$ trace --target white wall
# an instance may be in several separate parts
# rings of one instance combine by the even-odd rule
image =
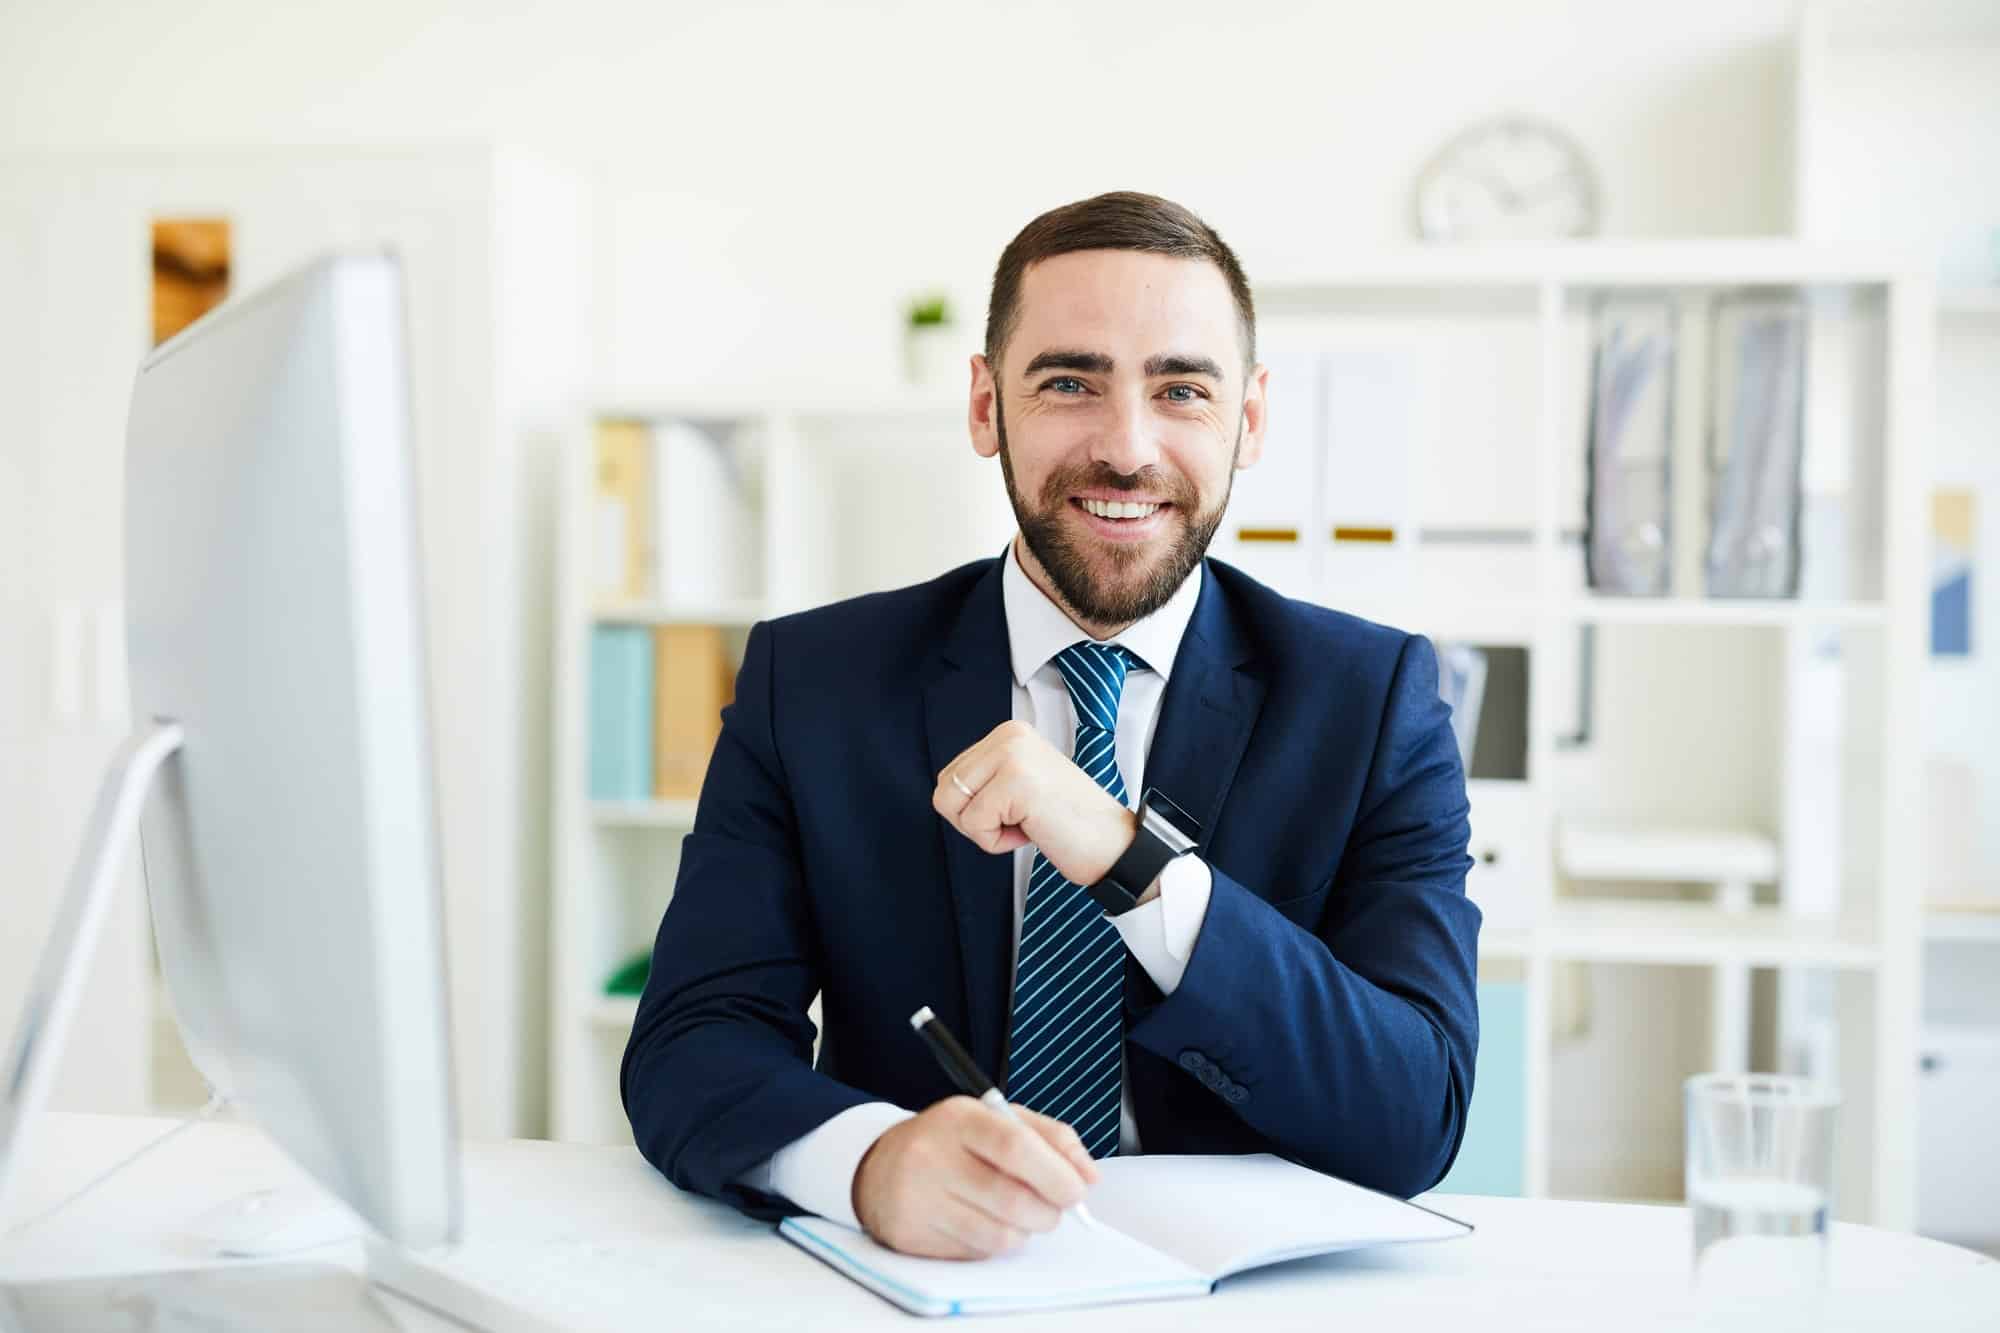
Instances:
[[[1281,3],[779,4],[524,3],[500,17],[444,0],[381,0],[281,9],[239,0],[194,7],[17,0],[0,15],[0,148],[398,142],[490,136],[597,163],[612,202],[605,225],[608,375],[622,386],[891,382],[901,301],[915,288],[946,284],[975,326],[991,264],[1010,233],[1041,208],[1111,187],[1151,188],[1202,210],[1258,271],[1311,265],[1330,243],[1366,243],[1407,235],[1408,185],[1431,150],[1472,119],[1505,108],[1548,114],[1579,136],[1600,170],[1612,234],[1777,233],[1790,222],[1790,0],[1696,0],[1672,6],[1579,0],[1423,0],[1395,5]]]

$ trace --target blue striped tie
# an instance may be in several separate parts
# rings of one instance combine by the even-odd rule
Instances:
[[[1072,1125],[1093,1157],[1112,1156],[1120,1142],[1122,995],[1125,952],[1120,936],[1089,893],[1065,879],[1037,849],[1026,894],[1014,992],[1008,1079],[1009,1099]],[[1119,702],[1128,669],[1144,665],[1121,646],[1079,641],[1053,659],[1067,686],[1077,715],[1073,760],[1123,805],[1128,794],[1116,764],[1115,735]]]

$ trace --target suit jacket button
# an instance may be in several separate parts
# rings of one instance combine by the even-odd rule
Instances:
[[[1224,1075],[1212,1065],[1207,1065],[1200,1072],[1198,1076],[1203,1085],[1219,1093],[1227,1086],[1227,1081]]]
[[[1180,1053],[1177,1061],[1184,1069],[1198,1074],[1209,1066],[1208,1062],[1197,1050],[1187,1049]]]
[[[1224,1090],[1223,1094],[1226,1100],[1233,1105],[1240,1105],[1247,1101],[1249,1094],[1247,1088],[1239,1084],[1232,1083]]]

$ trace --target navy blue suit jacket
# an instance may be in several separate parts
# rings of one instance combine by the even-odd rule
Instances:
[[[1004,1086],[1013,927],[1012,853],[986,854],[934,813],[930,796],[941,768],[1012,715],[1012,682],[998,558],[967,565],[922,585],[848,601],[756,625],[705,781],[620,1073],[623,1100],[641,1152],[675,1183],[766,1218],[797,1211],[786,1199],[738,1185],[736,1176],[839,1112],[872,1099],[918,1109],[954,1092],[906,1021],[928,1003]],[[1456,1155],[1473,1086],[1477,910],[1464,895],[1468,835],[1466,785],[1426,640],[1286,598],[1212,559],[1164,695],[1144,778],[1201,822],[1200,853],[1213,869],[1212,899],[1180,986],[1164,999],[1135,960],[1127,968],[1127,1081],[1146,1152],[1231,1154],[1267,1151],[1361,1184],[1408,1196],[1434,1185]],[[815,1068],[808,1004],[820,994],[824,1035]]]

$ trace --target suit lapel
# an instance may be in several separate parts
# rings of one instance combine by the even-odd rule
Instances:
[[[940,818],[938,822],[957,920],[965,984],[966,1041],[974,1058],[992,1077],[1000,1078],[1009,1000],[1013,930],[1012,855],[986,853]],[[1001,588],[1001,562],[997,560],[975,585],[940,650],[941,671],[925,689],[927,740],[933,777],[957,756],[1012,716],[1012,673]]]
[[[1265,685],[1255,670],[1243,668],[1254,657],[1249,641],[1211,564],[1206,565],[1200,597],[1183,638],[1161,705],[1161,713],[1145,768],[1145,786],[1159,790],[1200,823],[1199,851],[1207,855],[1224,802],[1261,709]]]

